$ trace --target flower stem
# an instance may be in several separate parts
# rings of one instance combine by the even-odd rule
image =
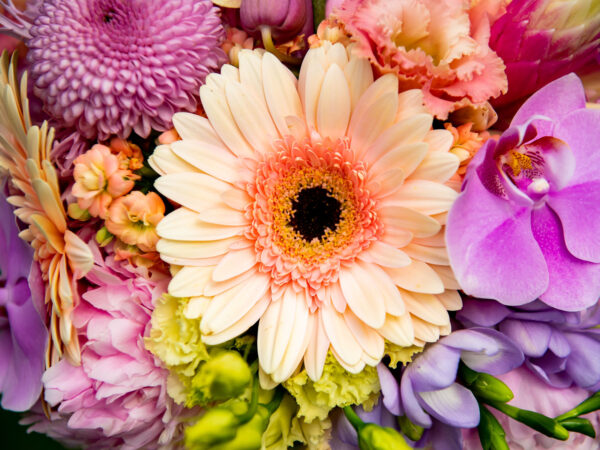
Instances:
[[[344,413],[349,421],[352,425],[357,431],[357,432],[365,426],[365,424],[350,406],[347,406],[343,408]]]
[[[267,26],[263,26],[261,29],[261,35],[264,47],[268,51],[276,56],[282,62],[291,64],[296,65],[300,64],[301,60],[285,54],[277,49],[272,39],[271,28]]]

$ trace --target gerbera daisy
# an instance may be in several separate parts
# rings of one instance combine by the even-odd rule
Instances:
[[[422,92],[416,89],[398,94],[398,79],[391,74],[374,81],[368,60],[356,56],[342,45],[327,43],[308,52],[298,79],[272,55],[258,50],[240,52],[240,69],[225,65],[220,74],[210,75],[199,93],[208,119],[188,113],[176,114],[173,121],[182,140],[157,148],[150,162],[162,175],[155,184],[160,193],[183,206],[158,223],[158,250],[166,262],[181,266],[168,287],[173,296],[192,297],[205,307],[200,327],[206,344],[218,344],[240,335],[258,321],[258,348],[261,371],[277,383],[289,377],[303,360],[310,378],[319,379],[328,349],[348,371],[356,373],[366,365],[377,365],[384,353],[384,339],[404,347],[434,341],[451,330],[447,311],[461,305],[448,264],[443,235],[444,218],[457,193],[443,184],[458,170],[458,158],[449,152],[453,137],[447,130],[431,130],[432,116],[424,111]]]

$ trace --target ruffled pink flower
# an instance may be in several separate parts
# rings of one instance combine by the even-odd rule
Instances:
[[[422,89],[428,109],[440,119],[446,119],[449,113],[465,105],[480,104],[506,91],[507,83],[503,61],[488,47],[489,33],[489,23],[487,14],[480,14],[479,9],[472,14],[468,3],[461,0],[401,0],[393,2],[382,0],[345,0],[336,13],[347,29],[358,42],[358,49],[365,56],[383,73],[391,72],[398,75],[401,90],[416,88]]]
[[[125,449],[156,448],[179,438],[178,415],[184,409],[174,406],[166,392],[167,372],[144,346],[144,338],[149,332],[153,303],[166,289],[168,277],[115,261],[111,254],[104,261],[99,248],[90,243],[93,248],[95,265],[85,278],[95,286],[84,293],[82,303],[73,311],[73,321],[78,330],[81,343],[81,366],[74,366],[64,359],[47,370],[43,377],[45,400],[57,412],[50,422],[44,421],[35,425],[33,430],[46,432],[57,439],[69,435],[71,441],[88,448],[121,448]]]

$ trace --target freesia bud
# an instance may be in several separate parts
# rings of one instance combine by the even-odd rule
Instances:
[[[226,408],[215,408],[207,411],[196,424],[190,426],[185,429],[185,440],[186,448],[197,450],[211,449],[215,446],[232,440],[236,435],[238,419],[232,411]]]
[[[421,438],[424,432],[424,428],[419,426],[415,424],[405,415],[399,416],[397,420],[401,430],[403,434],[407,436],[410,440],[417,441]]]
[[[241,5],[240,12],[240,16],[242,27],[249,32],[254,33],[260,32],[261,28],[267,27],[271,29],[271,35],[274,41],[290,40],[303,31],[306,25],[310,22],[310,30],[308,33],[312,32],[312,2],[309,0],[244,0]]]
[[[206,362],[203,364],[199,371],[192,380],[191,391],[188,400],[189,406],[198,404],[203,405],[210,402],[229,399],[241,395],[248,386],[251,380],[251,372],[249,366],[239,353],[235,351],[219,351]]]
[[[100,247],[103,247],[107,245],[113,240],[114,236],[113,234],[109,232],[107,228],[104,225],[96,234],[96,240]]]
[[[502,402],[507,402],[513,399],[514,395],[509,387],[499,379],[486,373],[479,373],[476,379],[469,387],[472,392],[478,397],[488,400]]]
[[[259,405],[255,414],[249,421],[239,427],[235,436],[233,439],[211,448],[213,450],[258,450],[261,448],[262,440],[262,436],[268,425],[270,416],[269,411],[264,406]]]
[[[86,209],[82,209],[77,203],[73,203],[68,205],[68,214],[71,218],[82,221],[86,221],[92,217]]]
[[[368,423],[358,431],[359,448],[362,450],[386,450],[390,449],[405,450],[411,449],[399,432],[389,427],[382,427],[372,423]]]

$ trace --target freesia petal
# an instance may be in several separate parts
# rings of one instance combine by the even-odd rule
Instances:
[[[526,356],[531,357],[541,357],[548,349],[552,329],[548,324],[522,320],[515,320],[507,319],[502,322],[499,327],[500,331],[517,343]]]
[[[422,400],[421,404],[427,412],[437,419],[452,426],[462,428],[471,428],[475,427],[479,424],[480,416],[478,403],[471,391],[460,385],[455,383],[448,387],[437,391],[419,392],[418,394]]]

